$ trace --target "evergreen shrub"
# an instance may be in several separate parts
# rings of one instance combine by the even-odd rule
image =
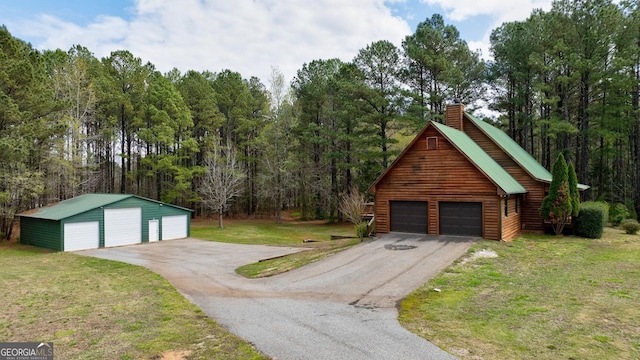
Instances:
[[[629,218],[629,212],[625,204],[620,203],[616,203],[610,207],[609,214],[609,220],[614,227],[620,225],[623,220]]]
[[[367,231],[368,230],[367,223],[365,222],[363,222],[356,225],[355,224],[355,229],[356,235],[358,238],[362,240],[364,238],[368,236]]]
[[[610,206],[607,202],[603,201],[589,201],[581,203],[581,208],[582,206],[591,207],[600,207],[603,211],[603,224],[606,225],[609,218],[609,212]]]
[[[595,239],[601,238],[608,214],[608,204],[601,202],[583,202],[581,205],[577,223],[576,233],[580,236]]]
[[[622,220],[621,226],[625,231],[628,234],[635,235],[639,230],[640,232],[640,223],[639,223],[634,219],[627,219],[623,221]]]

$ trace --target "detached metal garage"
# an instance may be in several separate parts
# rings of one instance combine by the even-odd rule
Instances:
[[[88,194],[63,201],[53,206],[40,208],[20,214],[20,224],[21,242],[27,244],[63,251],[70,251],[127,245],[163,240],[167,240],[187,237],[190,233],[190,214],[192,210],[134,195],[120,194]]]

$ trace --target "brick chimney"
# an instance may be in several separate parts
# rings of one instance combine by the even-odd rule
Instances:
[[[446,125],[461,131],[463,131],[463,119],[464,107],[462,103],[458,100],[454,100],[453,104],[448,104],[446,107]]]

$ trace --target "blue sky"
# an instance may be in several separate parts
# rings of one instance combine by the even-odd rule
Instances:
[[[488,39],[491,29],[506,21],[524,20],[534,8],[549,9],[551,0],[309,0],[54,0],[0,0],[0,24],[4,24],[14,36],[29,42],[38,49],[68,49],[76,43],[85,46],[98,57],[108,56],[111,51],[126,49],[165,72],[175,67],[182,71],[191,70],[208,70],[216,72],[227,68],[241,73],[244,77],[257,76],[266,84],[273,67],[278,67],[290,81],[302,65],[316,59],[339,58],[348,62],[366,45],[377,40],[388,40],[399,46],[406,35],[412,33],[418,23],[438,13],[443,15],[446,23],[456,26],[471,48],[481,50],[484,57],[490,56]]]

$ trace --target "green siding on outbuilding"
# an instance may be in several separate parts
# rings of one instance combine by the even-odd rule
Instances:
[[[25,217],[21,217],[20,222],[20,238],[22,243],[51,249],[61,251],[63,250],[62,237],[62,227],[59,221],[43,219],[37,219]]]
[[[133,195],[109,194],[88,194],[61,202],[53,206],[39,209],[34,212],[20,214],[21,239],[23,243],[61,251],[65,250],[64,243],[65,236],[64,232],[65,224],[74,223],[99,222],[99,247],[105,247],[105,224],[104,209],[122,209],[141,208],[141,224],[137,224],[131,228],[139,227],[141,231],[140,238],[141,242],[148,242],[149,236],[149,220],[158,220],[161,226],[163,216],[185,215],[187,220],[186,235],[190,236],[190,220],[191,210],[173,205]]]

